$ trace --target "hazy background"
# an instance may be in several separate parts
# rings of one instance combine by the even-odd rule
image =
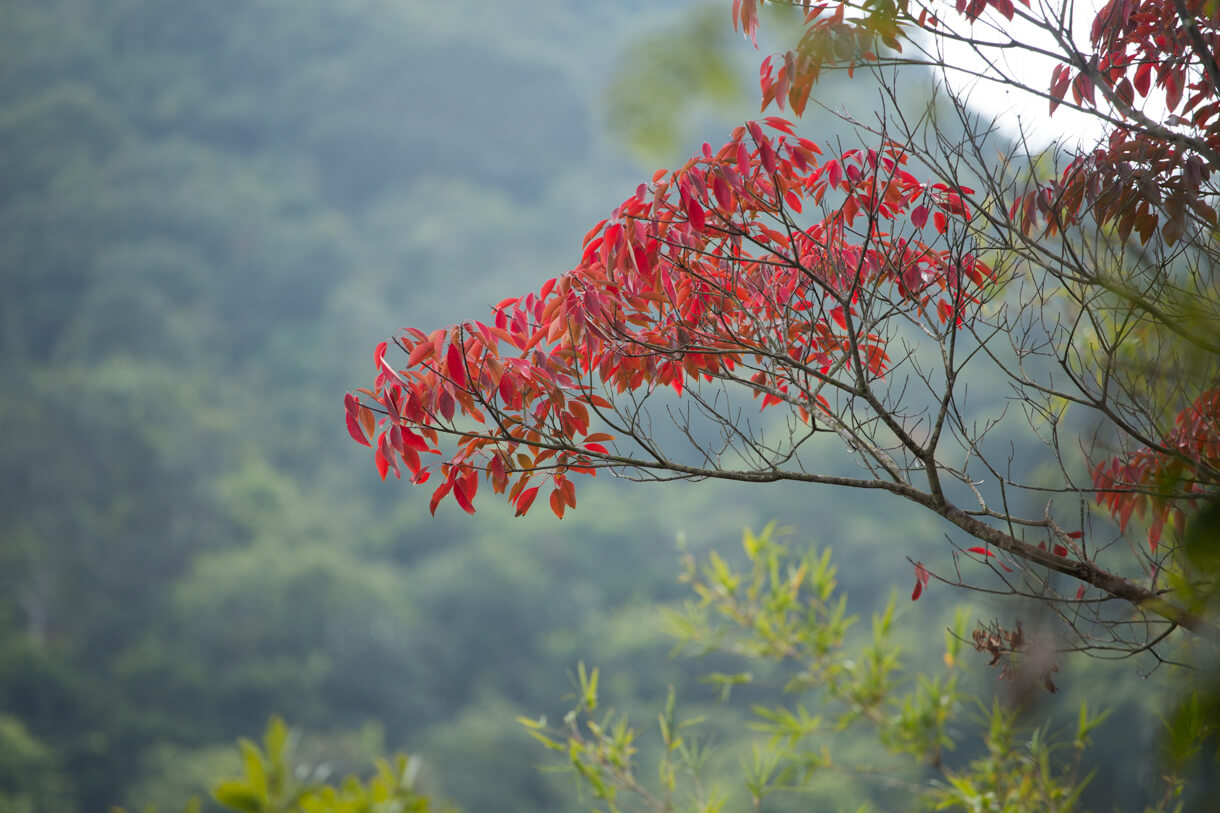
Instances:
[[[430,518],[427,490],[378,479],[370,456],[346,436],[342,394],[372,381],[372,348],[403,325],[434,327],[485,314],[488,304],[532,289],[578,262],[581,236],[653,172],[640,156],[674,167],[702,141],[723,142],[731,125],[758,112],[752,96],[758,55],[729,30],[728,1],[696,14],[683,2],[558,0],[210,0],[2,0],[0,17],[0,810],[86,813],[154,801],[170,811],[231,765],[233,738],[258,733],[274,712],[308,733],[305,756],[342,774],[385,750],[407,748],[425,758],[427,787],[475,811],[581,810],[565,776],[538,772],[543,757],[512,717],[562,714],[577,661],[602,667],[605,702],[652,720],[670,683],[726,750],[747,739],[748,691],[725,707],[698,675],[731,665],[672,658],[657,607],[681,599],[675,543],[737,551],[741,528],[776,519],[799,539],[833,546],[854,608],[867,613],[900,589],[911,662],[936,661],[951,606],[975,597],[938,588],[912,606],[909,556],[948,563],[943,526],[889,498],[779,486],[581,484],[579,507],[561,522],[541,509],[520,521],[488,494],[472,519],[448,501]],[[1098,739],[1097,807],[1138,799],[1157,722],[1132,664],[1064,671],[1064,695],[1117,706]],[[818,804],[851,808],[886,791],[839,778]],[[819,99],[871,101],[857,86],[825,85]],[[835,122],[810,114],[802,133],[825,142]],[[981,606],[977,615],[1013,621],[1014,608]],[[717,104],[679,105],[688,87]],[[976,672],[989,693],[996,678],[978,660]],[[678,129],[654,116],[675,109]]]

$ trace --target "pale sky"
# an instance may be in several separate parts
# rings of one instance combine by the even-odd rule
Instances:
[[[1061,105],[1051,117],[1048,101],[1015,88],[973,78],[961,72],[949,71],[947,77],[951,87],[968,98],[970,105],[980,112],[997,117],[1004,128],[1012,134],[1023,128],[1033,148],[1044,147],[1057,138],[1095,143],[1101,136],[1102,129],[1096,118]],[[1028,86],[1043,90],[1048,89],[1055,62],[1020,48],[990,48],[985,51],[988,57],[1009,76]],[[1055,42],[1048,35],[1017,17],[1010,22],[990,8],[973,26],[974,37],[990,41],[1007,42],[1010,37],[1017,42],[1041,46],[1048,50],[1058,50]],[[1082,52],[1089,53],[1089,31],[1096,9],[1102,4],[1094,0],[1081,2],[1074,16],[1073,39]],[[966,45],[948,42],[946,46],[947,63],[969,69],[982,70],[987,64]],[[949,9],[944,22],[955,31],[967,33],[972,26]],[[1032,0],[1032,13],[1040,16],[1046,13],[1048,5],[1040,0]],[[1016,9],[1025,10],[1017,0]]]

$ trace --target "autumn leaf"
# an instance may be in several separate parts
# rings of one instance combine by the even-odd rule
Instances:
[[[532,487],[522,492],[516,501],[516,512],[515,516],[519,517],[525,515],[534,501],[540,488],[538,487]]]
[[[930,579],[930,574],[922,564],[921,562],[916,562],[915,567],[916,583],[911,596],[912,601],[918,600],[923,593]]]

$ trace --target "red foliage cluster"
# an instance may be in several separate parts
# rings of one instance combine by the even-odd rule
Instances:
[[[1186,510],[1195,506],[1201,498],[1215,490],[1215,472],[1220,470],[1220,390],[1214,389],[1206,392],[1177,416],[1174,429],[1162,440],[1160,449],[1142,448],[1127,456],[1101,463],[1095,468],[1093,476],[1098,502],[1107,506],[1124,531],[1133,514],[1140,519],[1150,518],[1149,543],[1155,551],[1166,523],[1173,523],[1179,538],[1183,530]]]
[[[610,414],[616,394],[668,386],[680,395],[691,381],[735,380],[762,396],[762,408],[786,402],[804,419],[831,408],[822,393],[840,371],[881,378],[890,364],[884,339],[865,325],[862,298],[878,297],[933,324],[958,324],[991,271],[969,254],[938,249],[954,220],[969,220],[971,190],[918,181],[906,169],[905,146],[889,143],[823,160],[817,145],[794,134],[788,121],[772,118],[738,128],[725,146],[705,149],[675,173],[659,172],[587,235],[578,267],[544,284],[539,292],[499,303],[489,323],[469,322],[428,333],[408,328],[393,343],[406,354],[405,366],[390,363],[385,343],[376,350],[377,381],[346,400],[348,430],[357,441],[373,447],[382,478],[405,467],[416,484],[440,472],[430,507],[449,495],[469,513],[482,479],[524,514],[547,485],[552,509],[559,517],[576,502],[570,474],[647,464],[606,447],[615,438],[597,430],[599,412]],[[1214,226],[1218,219],[1202,190],[1220,161],[1220,101],[1216,97],[1220,7],[1210,0],[1110,0],[1095,17],[1091,53],[1065,52],[1047,90],[1051,112],[1068,97],[1079,107],[1104,107],[1113,124],[1106,145],[1071,162],[1057,180],[1017,196],[1009,216],[1024,234],[1061,232],[1087,215],[1145,243],[1158,233],[1171,246],[1197,225]],[[1096,466],[1098,497],[1125,528],[1132,516],[1150,515],[1152,546],[1204,488],[1199,471],[1220,465],[1220,390],[1210,390],[1180,416],[1162,445]],[[762,103],[801,114],[822,69],[872,63],[883,46],[898,51],[909,29],[938,30],[932,4],[863,3],[859,8],[828,2],[809,7],[799,47],[761,65]],[[954,10],[972,21],[991,7],[1010,20],[1017,11],[1011,0],[956,0]],[[733,25],[755,37],[761,0],[733,0]],[[1143,99],[1161,94],[1171,114],[1164,122],[1143,115]],[[453,455],[430,466],[445,436],[455,439]],[[927,586],[926,572],[919,566],[914,598]],[[830,213],[816,218],[802,213],[817,205]]]
[[[1121,123],[1111,128],[1105,145],[1069,164],[1058,181],[1028,193],[1013,204],[1022,227],[1028,234],[1041,219],[1052,232],[1076,221],[1081,213],[1090,212],[1098,224],[1114,223],[1124,241],[1135,231],[1143,244],[1158,230],[1170,246],[1181,239],[1189,224],[1189,213],[1215,227],[1218,215],[1201,192],[1220,156],[1220,101],[1216,97],[1217,61],[1220,21],[1216,4],[1200,0],[1169,2],[1142,0],[1110,0],[1096,15],[1091,31],[1093,53],[1077,55],[1054,68],[1050,84],[1051,114],[1069,92],[1075,105],[1096,109],[1101,101]],[[1170,114],[1165,120],[1152,120],[1143,115],[1144,100],[1155,97],[1163,101]]]
[[[808,11],[805,18],[805,30],[796,48],[785,53],[778,60],[768,56],[761,65],[760,76],[763,111],[774,102],[782,111],[786,101],[797,116],[802,115],[814,85],[826,65],[845,66],[851,76],[858,64],[877,61],[874,49],[880,44],[897,51],[902,51],[900,40],[902,28],[893,14],[877,14],[865,16],[848,16],[846,4],[818,4]],[[750,23],[757,24],[757,18],[749,19],[743,16],[741,22],[743,29],[753,34]]]
[[[1214,79],[1207,64],[1214,68],[1217,56],[1217,28],[1220,23],[1220,8],[1209,0],[1110,0],[1097,13],[1091,29],[1091,40],[1096,50],[1088,66],[1078,66],[1072,83],[1074,99],[1094,104],[1091,81],[1100,82],[1115,93],[1121,105],[1118,112],[1128,116],[1137,96],[1146,98],[1154,85],[1164,91],[1167,109],[1175,118],[1166,124],[1188,126],[1212,148],[1220,146],[1220,131],[1217,127],[1220,110]],[[1187,103],[1178,110],[1184,97]]]
[[[403,370],[388,362],[384,343],[375,352],[378,374],[373,388],[347,397],[348,428],[355,440],[373,446],[382,477],[405,466],[413,482],[422,483],[431,475],[424,456],[439,453],[443,434],[457,437],[457,451],[439,466],[441,481],[432,496],[432,509],[448,494],[470,513],[481,477],[525,514],[537,496],[539,476],[549,480],[551,509],[559,516],[576,502],[569,474],[631,463],[605,447],[611,436],[591,430],[599,410],[613,409],[607,397],[642,388],[670,387],[680,395],[689,380],[735,379],[763,396],[763,407],[789,402],[804,419],[830,405],[820,392],[833,368],[881,378],[889,362],[883,338],[862,328],[861,298],[883,296],[937,325],[960,320],[991,271],[977,259],[890,231],[924,232],[930,219],[935,239],[948,232],[951,219],[969,219],[964,190],[920,182],[904,169],[908,156],[899,144],[849,152],[822,163],[817,145],[794,135],[787,120],[772,118],[737,128],[731,141],[715,151],[708,145],[676,173],[660,172],[586,235],[581,263],[571,272],[546,282],[538,293],[499,303],[490,324],[471,322],[429,333],[407,328],[395,342],[408,355]],[[806,207],[824,203],[831,213],[805,227],[797,225]]]
[[[1096,14],[1091,31],[1091,53],[1066,52],[1052,72],[1047,93],[1051,114],[1069,95],[1076,106],[1101,110],[1116,121],[1104,146],[1069,163],[1058,181],[1030,190],[1014,201],[1011,212],[1027,235],[1039,227],[1053,233],[1076,222],[1082,213],[1091,212],[1098,224],[1115,223],[1124,240],[1134,231],[1144,243],[1159,229],[1169,245],[1180,239],[1188,226],[1189,211],[1214,227],[1218,216],[1199,190],[1220,162],[1220,101],[1215,94],[1220,72],[1220,6],[1209,0],[1110,0]],[[761,83],[763,110],[773,103],[801,116],[814,84],[827,65],[852,71],[861,63],[876,62],[879,47],[902,52],[901,40],[920,27],[935,35],[940,23],[933,11],[936,4],[865,4],[820,3],[810,6],[805,19],[805,31],[796,48],[762,62]],[[955,11],[973,21],[990,7],[1011,21],[1016,11],[1012,0],[955,0]],[[733,22],[753,37],[758,23],[756,2],[735,0]],[[1164,101],[1171,115],[1166,121],[1153,121],[1142,114],[1143,102],[1152,95]]]
[[[1109,0],[1095,14],[1090,33],[1091,51],[1082,54],[1066,47],[1051,75],[1047,92],[1051,115],[1068,98],[1078,107],[1097,110],[1112,121],[1105,144],[1070,161],[1057,180],[1029,189],[1012,201],[1008,216],[1024,234],[1056,235],[1089,215],[1097,226],[1112,225],[1124,242],[1134,234],[1145,245],[1157,232],[1170,247],[1186,237],[1193,228],[1215,227],[1219,221],[1204,186],[1220,163],[1220,5],[1211,0]],[[763,107],[788,104],[799,115],[820,72],[828,65],[852,68],[877,59],[873,50],[883,45],[898,52],[910,29],[922,28],[935,35],[939,26],[934,3],[865,4],[819,3],[808,9],[805,34],[796,49],[763,62],[761,85]],[[1124,530],[1132,515],[1151,514],[1150,541],[1155,548],[1167,520],[1182,523],[1182,508],[1192,505],[1192,470],[1215,464],[1214,440],[1220,431],[1213,390],[1181,414],[1164,450],[1143,449],[1128,457],[1100,463],[1095,474],[1099,501],[1108,506]],[[1011,21],[1017,11],[1011,0],[954,0],[953,10],[973,22],[990,7]],[[758,21],[753,2],[737,3],[733,22],[752,35]],[[1170,115],[1145,115],[1145,103],[1150,99],[1163,102]]]

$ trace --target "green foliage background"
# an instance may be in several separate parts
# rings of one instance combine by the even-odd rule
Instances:
[[[681,597],[674,539],[733,550],[741,529],[774,517],[836,548],[853,607],[868,612],[913,579],[906,556],[947,561],[937,524],[906,507],[860,495],[714,485],[588,486],[565,521],[542,515],[515,521],[489,498],[474,519],[448,505],[430,519],[426,491],[378,481],[370,459],[345,436],[341,395],[367,379],[373,345],[402,325],[440,325],[475,314],[574,265],[581,235],[646,177],[620,135],[651,121],[643,147],[671,162],[755,108],[728,77],[754,75],[749,44],[719,35],[706,49],[682,8],[638,0],[426,3],[421,0],[108,0],[0,1],[0,519],[0,810],[84,813],[154,802],[172,810],[232,765],[232,739],[257,735],[274,713],[311,732],[305,754],[339,775],[399,747],[424,757],[422,784],[476,812],[580,809],[566,779],[536,771],[541,758],[513,717],[562,713],[577,661],[600,664],[605,699],[648,720],[673,684],[726,742],[746,738],[741,709],[723,706],[697,676],[723,664],[671,658],[657,607]],[[1156,770],[1144,757],[1158,726],[1149,706],[1160,690],[1119,669],[1065,679],[1067,696],[1098,692],[1094,680],[1129,677],[1104,688],[1130,747],[1100,745],[1105,778],[1094,786],[1099,801],[1132,797]],[[680,47],[702,60],[691,81],[713,76],[717,105],[681,109],[678,127],[664,120],[675,76],[637,70],[669,43],[664,31],[686,32]],[[935,660],[952,598],[937,590],[915,607],[909,651]],[[826,798],[852,809],[872,791],[840,780]],[[840,131],[816,117],[805,125],[820,140]],[[713,27],[727,30],[727,11],[716,8]]]

